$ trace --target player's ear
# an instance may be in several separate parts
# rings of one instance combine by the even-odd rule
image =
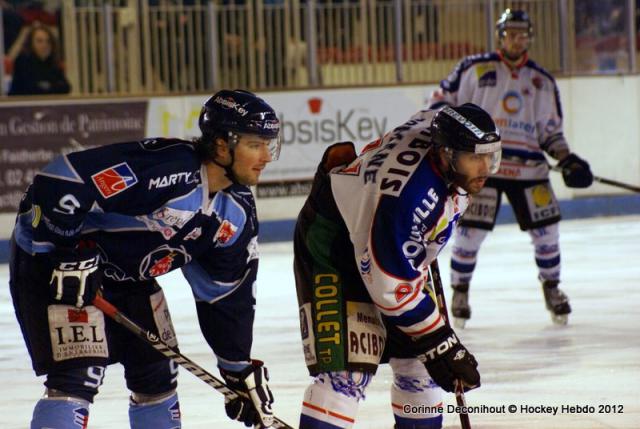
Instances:
[[[225,159],[229,156],[230,152],[228,145],[225,139],[221,137],[216,137],[213,143],[215,157]]]
[[[436,150],[437,150],[437,154],[441,165],[446,168],[449,168],[449,158],[447,155],[447,149],[443,146],[438,146]]]

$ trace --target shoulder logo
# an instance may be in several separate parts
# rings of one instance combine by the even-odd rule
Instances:
[[[221,224],[216,233],[213,239],[214,242],[224,245],[234,236],[238,228],[229,221],[225,219]]]
[[[411,285],[407,283],[401,283],[396,286],[396,287],[394,291],[396,302],[400,303],[403,300],[409,295],[410,295],[413,290]]]
[[[123,162],[103,170],[91,176],[93,182],[102,196],[106,199],[118,194],[131,187],[138,182],[137,178],[126,162]]]
[[[532,83],[536,89],[540,90],[543,86],[543,81],[541,77],[539,76],[534,76],[532,79]]]

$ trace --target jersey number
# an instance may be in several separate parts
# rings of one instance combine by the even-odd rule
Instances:
[[[60,199],[58,204],[60,208],[57,207],[52,210],[55,212],[61,213],[63,214],[74,215],[77,208],[80,208],[80,203],[74,195],[70,194],[66,194]]]

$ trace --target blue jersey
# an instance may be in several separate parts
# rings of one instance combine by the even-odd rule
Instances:
[[[255,299],[252,290],[256,278],[258,263],[257,239],[258,225],[253,197],[249,187],[235,184],[212,194],[208,189],[207,171],[191,142],[174,139],[148,139],[143,141],[115,144],[73,153],[59,157],[37,174],[22,200],[15,228],[15,240],[23,250],[30,253],[46,253],[60,247],[72,248],[82,241],[96,246],[100,253],[105,287],[116,284],[129,285],[148,280],[180,267],[191,287],[198,306],[198,313],[203,334],[219,357],[232,362],[248,361],[250,351]]]

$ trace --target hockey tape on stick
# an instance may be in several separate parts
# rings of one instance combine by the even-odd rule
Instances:
[[[435,259],[430,265],[431,277],[430,275],[431,281],[441,317],[444,319],[446,324],[450,326],[445,298],[437,259]],[[455,380],[455,390],[456,402],[458,406],[462,410],[466,410],[467,408],[464,392],[463,383],[459,380]],[[471,429],[470,419],[468,414],[466,411],[461,411],[459,415],[462,429]]]
[[[178,351],[178,349],[170,346],[162,341],[158,336],[140,326],[122,313],[114,306],[98,294],[93,301],[93,305],[99,309],[105,314],[147,343],[160,353],[169,358],[221,393],[230,400],[234,400],[240,396],[248,398],[248,395],[232,390],[221,380],[213,375],[184,355]],[[273,421],[272,428],[293,429],[293,427],[274,416]]]
[[[640,193],[640,187],[633,185],[613,180],[593,175],[593,180],[600,183],[625,189],[633,192]],[[561,173],[563,169],[557,166],[549,166],[553,171]]]

